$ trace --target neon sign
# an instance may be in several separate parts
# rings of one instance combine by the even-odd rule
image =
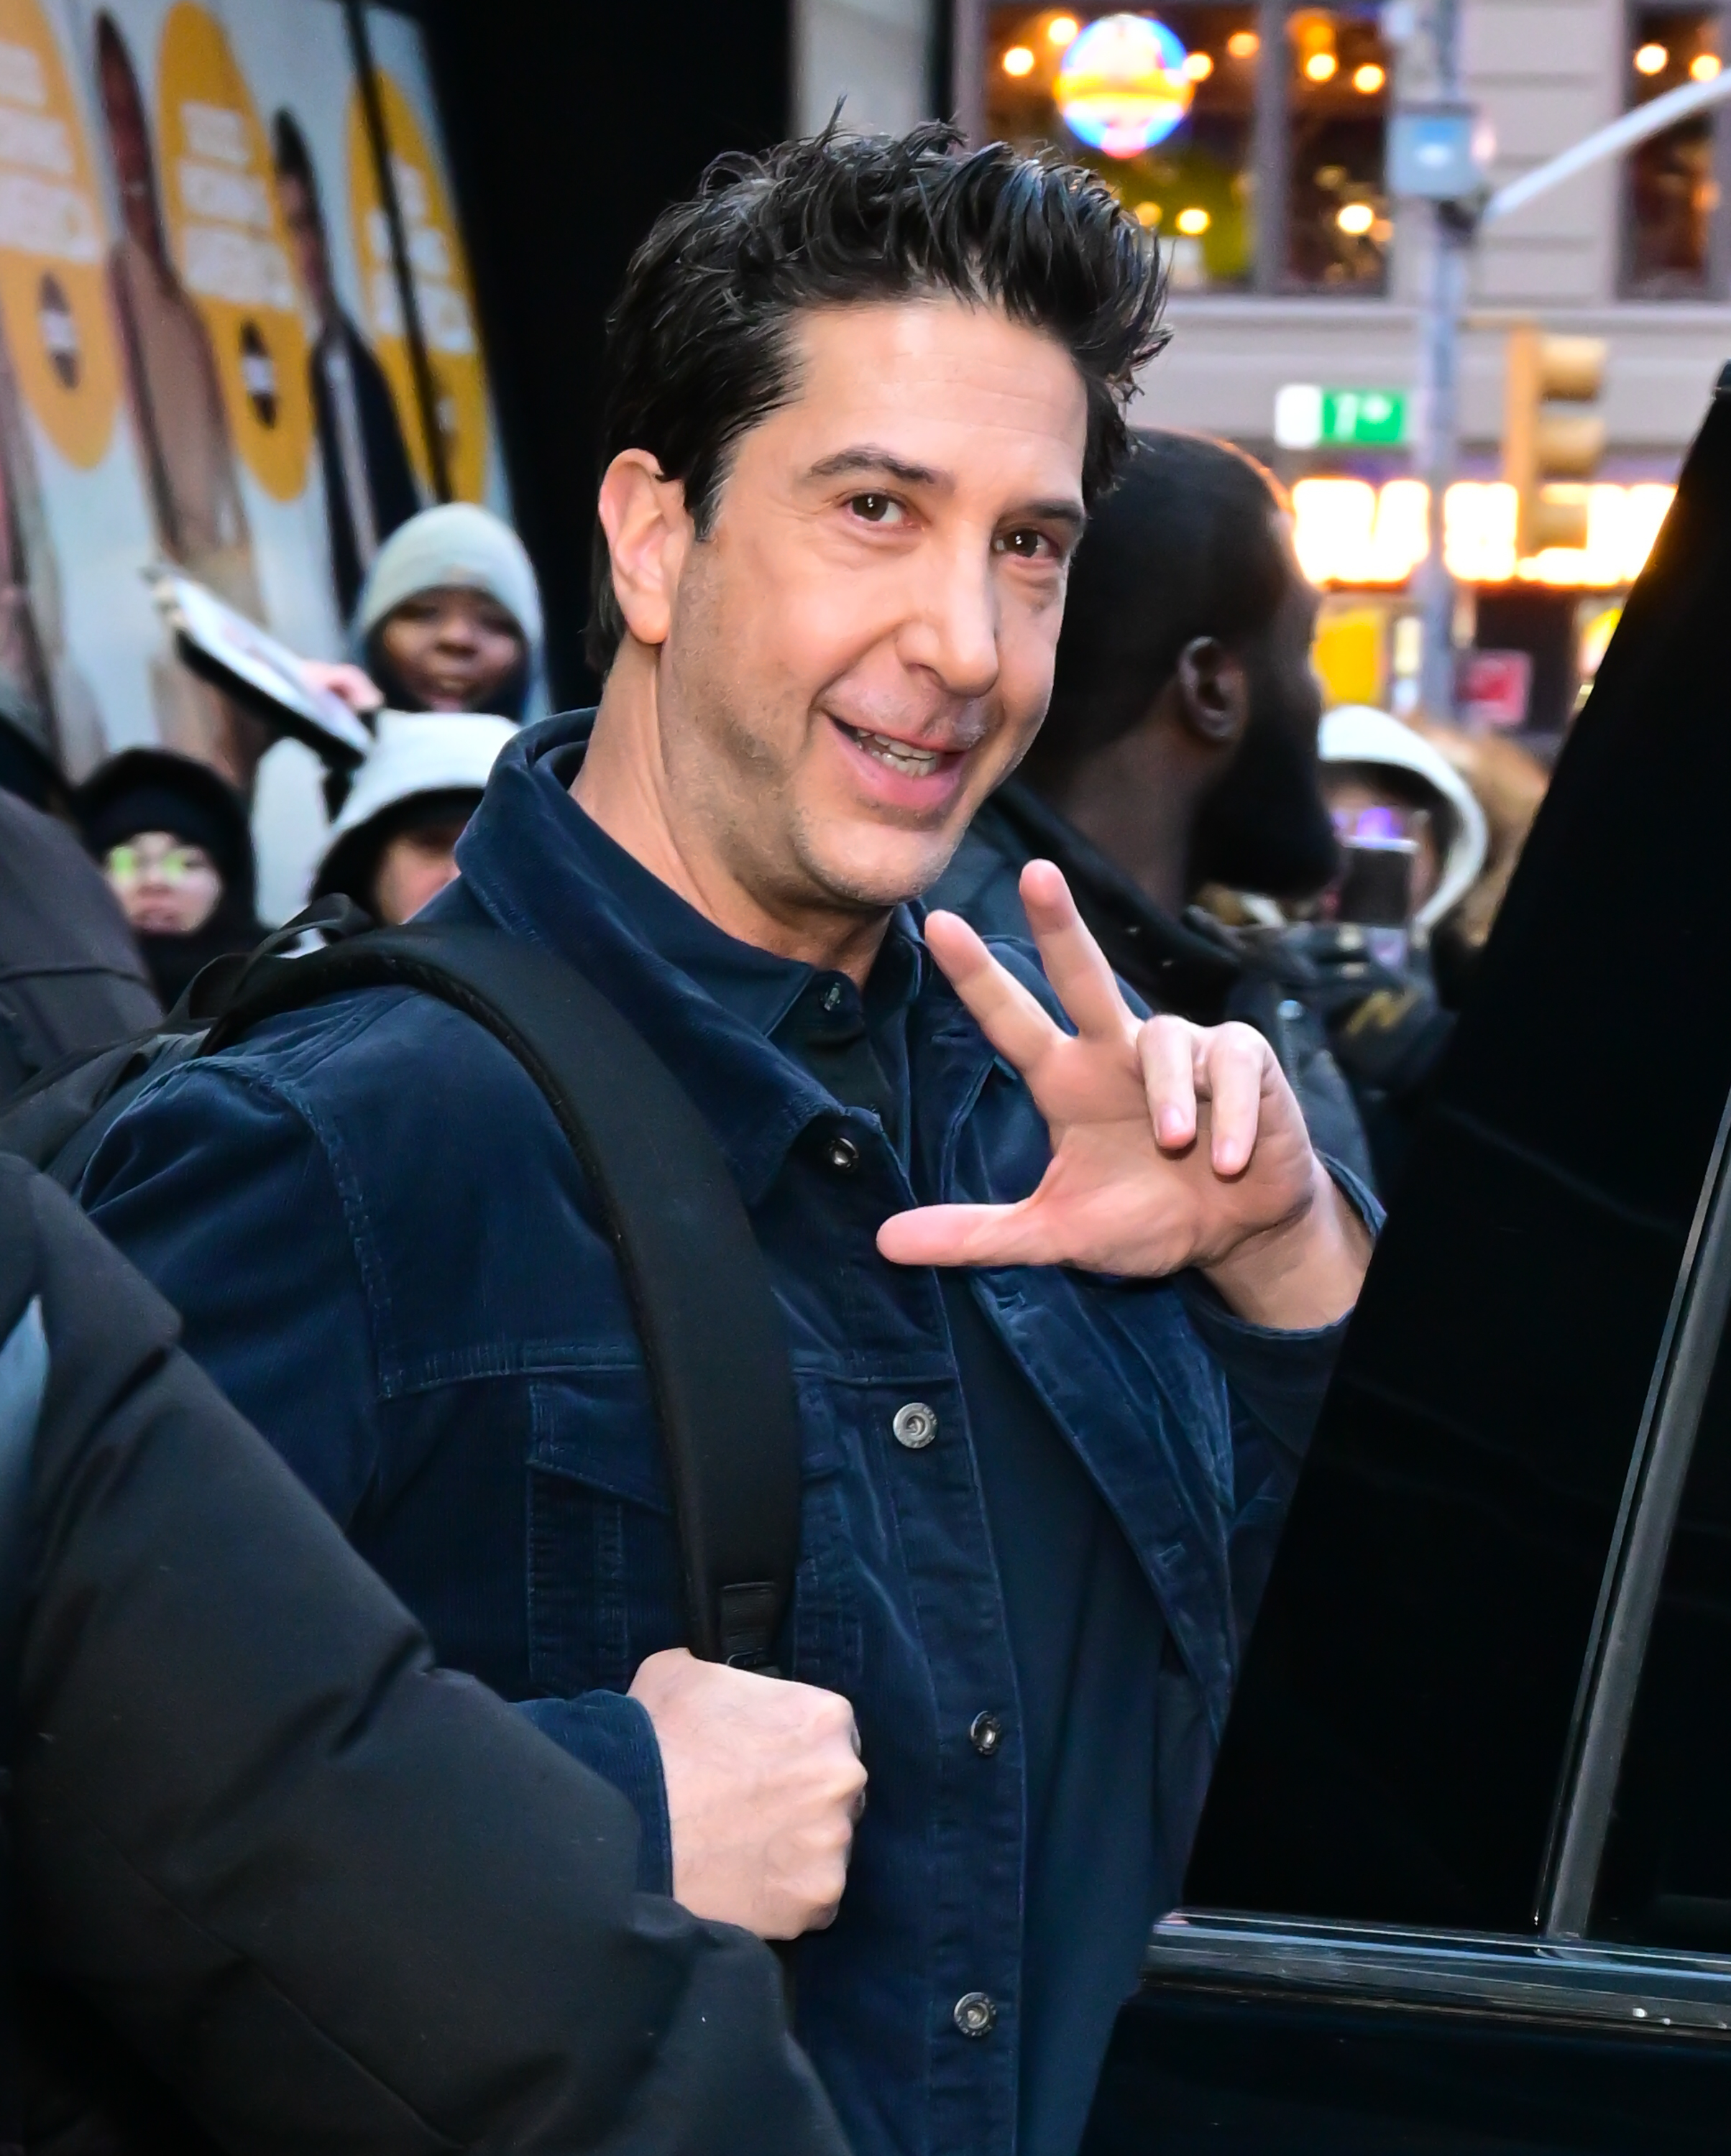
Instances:
[[[1101,18],[1085,28],[1068,45],[1056,77],[1054,99],[1066,125],[1081,141],[1112,157],[1130,159],[1164,138],[1184,120],[1194,91],[1185,47],[1169,26],[1150,16],[1122,13]]]

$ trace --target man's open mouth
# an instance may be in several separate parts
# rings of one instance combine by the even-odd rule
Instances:
[[[933,776],[957,752],[921,748],[877,733],[863,731],[838,720],[835,722],[864,751],[901,774],[914,778]]]

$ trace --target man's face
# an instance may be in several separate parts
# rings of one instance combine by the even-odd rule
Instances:
[[[1323,788],[1317,739],[1322,713],[1322,689],[1311,662],[1318,596],[1302,575],[1283,535],[1288,565],[1287,589],[1269,627],[1240,653],[1246,675],[1250,714],[1240,751],[1202,809],[1194,855],[1199,879],[1281,897],[1310,896],[1329,881],[1338,865],[1335,837]]]
[[[852,306],[801,316],[794,329],[798,386],[790,401],[743,436],[722,487],[711,536],[686,550],[659,667],[660,750],[670,811],[758,905],[779,917],[878,911],[925,890],[942,871],[979,803],[1021,756],[1048,703],[1070,552],[1080,534],[1086,403],[1078,370],[1058,343],[988,307],[941,299]]]

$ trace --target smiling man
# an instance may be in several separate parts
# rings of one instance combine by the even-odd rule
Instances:
[[[861,2156],[943,2150],[1070,2156],[1149,1920],[1174,1897],[1247,1623],[1369,1246],[1360,1213],[1314,1154],[1279,1068],[1257,1035],[1132,1010],[1049,864],[1030,865],[1023,893],[1040,947],[984,946],[958,919],[917,909],[982,800],[1023,754],[1046,707],[1071,552],[1122,454],[1133,370],[1158,346],[1158,274],[1149,240],[1090,176],[925,129],[897,142],[827,137],[724,167],[660,223],[634,262],[611,329],[592,639],[603,701],[526,734],[504,754],[436,911],[537,940],[584,970],[686,1083],[727,1153],[777,1286],[799,1386],[804,1451],[801,1569],[774,1679],[694,1662],[683,1649],[677,1553],[648,1389],[620,1281],[571,1153],[535,1087],[491,1039],[448,1008],[401,990],[347,995],[161,1083],[113,1129],[85,1182],[95,1215],[182,1309],[188,1342],[429,1626],[442,1659],[485,1677],[637,1804],[645,1882],[798,1948],[798,2024]]]

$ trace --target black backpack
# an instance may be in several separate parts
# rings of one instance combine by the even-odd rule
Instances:
[[[199,977],[161,1030],[57,1066],[0,1114],[0,1151],[19,1154],[73,1190],[101,1137],[147,1082],[174,1065],[219,1050],[264,1019],[359,986],[396,985],[438,996],[484,1026],[517,1058],[551,1106],[602,1205],[642,1343],[674,1497],[692,1652],[701,1658],[768,1671],[778,1626],[791,1599],[799,1531],[799,1434],[791,1366],[768,1270],[721,1149],[685,1090],[615,1007],[568,962],[484,924],[415,925],[372,931],[357,910],[339,901],[306,914],[244,961],[219,961]],[[283,947],[310,927],[340,939],[300,957],[283,956]]]

